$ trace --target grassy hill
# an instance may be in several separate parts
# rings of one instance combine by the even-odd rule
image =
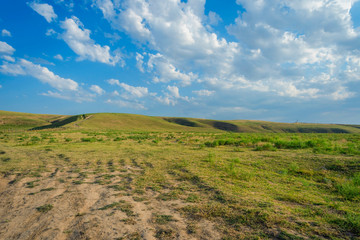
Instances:
[[[50,123],[59,119],[66,118],[69,116],[58,115],[42,114],[18,113],[20,112],[1,111],[0,109],[0,129],[30,129],[35,127],[47,125],[52,124]]]
[[[112,130],[141,131],[160,131],[191,132],[221,132],[226,131],[231,132],[284,133],[360,133],[360,126],[356,125],[326,124],[290,123],[281,123],[261,121],[239,120],[224,121],[204,119],[188,118],[160,117],[145,116],[132,114],[110,113],[106,113],[86,114],[69,116],[61,115],[35,114],[0,111],[0,129],[30,129],[37,130],[57,128],[75,129]]]

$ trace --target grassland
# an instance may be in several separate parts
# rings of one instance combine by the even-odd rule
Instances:
[[[360,137],[355,126],[329,125],[308,125],[306,129],[334,129],[342,129],[352,133],[297,133],[304,125],[258,122],[224,121],[237,126],[237,130],[247,127],[252,133],[230,132],[221,130],[212,120],[149,117],[132,115],[89,114],[84,116],[80,115],[71,121],[67,120],[69,116],[50,116],[43,121],[30,127],[39,129],[42,125],[54,126],[40,130],[28,130],[24,127],[0,129],[0,239],[259,239],[360,239]],[[267,126],[268,130],[261,131],[260,126]],[[283,129],[293,129],[294,134]]]
[[[225,121],[204,119],[188,118],[158,117],[145,116],[141,115],[112,113],[88,114],[72,115],[74,116],[34,114],[0,111],[0,130],[30,130],[58,129],[65,130],[91,130],[106,131],[110,130],[131,131],[185,132],[221,132],[225,131],[229,132],[258,133],[360,133],[360,125],[328,124],[292,123],[281,123],[261,121],[239,120]]]

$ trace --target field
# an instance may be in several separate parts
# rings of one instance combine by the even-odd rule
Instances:
[[[69,116],[39,115],[16,115],[4,111],[0,117],[4,123],[0,130],[0,239],[360,239],[360,138],[358,126],[324,125],[312,125],[226,121],[238,129],[220,129],[225,125],[213,124],[221,121],[175,118],[161,118],[130,115],[114,118],[109,114],[74,116],[69,120]],[[246,134],[240,129],[249,129]]]

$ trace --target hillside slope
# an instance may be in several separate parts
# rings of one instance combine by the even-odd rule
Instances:
[[[28,129],[36,127],[41,126],[47,125],[54,121],[64,118],[67,118],[68,116],[61,115],[41,114],[20,113],[18,112],[2,111],[0,109],[0,129]]]
[[[31,130],[54,129],[58,128],[65,129],[105,130],[140,131],[163,131],[186,132],[215,132],[226,131],[230,132],[279,133],[360,133],[360,125],[327,124],[291,123],[282,123],[261,121],[239,120],[224,121],[216,120],[190,118],[158,117],[131,114],[113,113],[107,113],[85,114],[69,116],[59,115],[34,114],[0,111],[0,129],[27,129]]]

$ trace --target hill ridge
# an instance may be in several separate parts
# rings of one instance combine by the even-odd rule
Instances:
[[[278,133],[360,133],[360,126],[347,124],[324,124],[302,123],[286,123],[272,122],[257,120],[217,120],[196,118],[176,117],[168,117],[148,116],[135,114],[119,113],[90,113],[74,115],[61,115],[39,114],[0,111],[0,129],[47,130],[60,128],[64,129],[105,130],[138,131],[166,131],[189,132],[231,132]]]

